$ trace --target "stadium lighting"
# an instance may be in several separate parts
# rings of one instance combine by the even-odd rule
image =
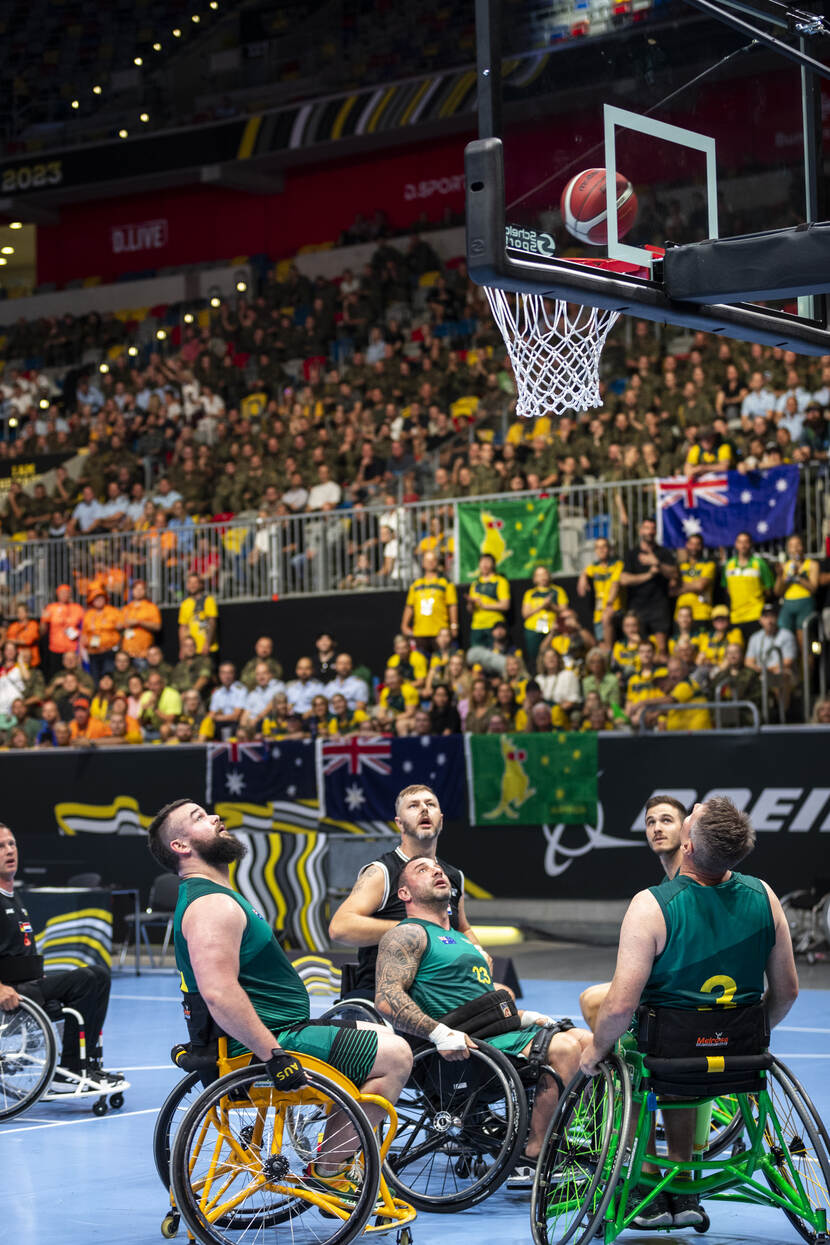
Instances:
[[[181,28],[175,28],[171,31],[174,38],[180,38],[182,34]]]
[[[133,62],[136,67],[141,67],[143,64],[143,58],[140,56],[135,56]]]
[[[124,128],[120,128],[118,132],[118,137],[125,140],[128,136],[128,130]]]
[[[102,93],[102,88],[98,83],[92,87],[92,92],[99,97]]]
[[[162,328],[157,329],[155,336],[157,340],[161,342],[167,339],[167,335],[166,331]]]
[[[14,247],[10,245],[7,245],[0,248],[0,252],[4,255],[9,255],[14,254]]]
[[[248,287],[246,282],[243,280],[239,280],[236,284],[236,290],[241,293],[246,292]]]
[[[152,46],[155,52],[159,52],[162,50],[162,46],[161,42],[155,41]]]
[[[219,6],[218,0],[210,0],[209,8],[214,11],[218,10]]]
[[[105,362],[99,363],[99,369],[100,373],[105,374],[109,373],[109,365]]]
[[[75,110],[79,109],[80,105],[80,101],[77,99],[73,99],[71,102],[71,109]]]
[[[142,123],[148,123],[150,120],[149,114],[145,112],[141,113],[139,118]]]
[[[8,421],[9,428],[16,428],[18,425],[18,421],[16,417],[11,417]]]
[[[21,229],[23,226],[23,222],[19,221],[12,221],[9,225],[9,229]]]
[[[127,350],[127,354],[131,357],[135,357],[139,354],[138,348],[134,345],[130,345]]]
[[[50,404],[48,398],[41,398],[39,402],[39,406],[41,410],[47,410]]]
[[[184,323],[188,324],[192,324],[194,321],[194,317],[193,313],[188,312],[184,314],[183,319]]]
[[[210,300],[210,306],[213,308],[218,308],[221,304],[221,298],[215,294]]]
[[[811,652],[815,655],[820,655],[822,651],[822,646],[820,641],[813,640],[811,644]]]
[[[191,19],[194,24],[198,24],[200,21],[200,15],[196,13],[191,15]]]
[[[0,256],[0,266],[5,266],[8,262],[6,258],[2,256]]]

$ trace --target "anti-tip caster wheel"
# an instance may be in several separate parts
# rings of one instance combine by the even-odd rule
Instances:
[[[177,1234],[180,1222],[180,1215],[176,1212],[170,1211],[163,1219],[161,1225],[161,1235],[166,1239],[173,1239]]]
[[[702,1223],[693,1225],[695,1231],[702,1234],[708,1231],[710,1227],[710,1220],[708,1214],[703,1210],[704,1221]]]
[[[398,1231],[396,1238],[396,1245],[412,1245],[413,1237],[410,1227],[404,1227]]]
[[[97,1116],[104,1116],[107,1112],[107,1103],[105,1098],[102,1098],[95,1101],[92,1107],[93,1114]]]
[[[124,1103],[124,1097],[122,1093],[118,1092],[110,1096],[109,1101],[109,1106],[113,1109],[117,1110],[123,1107]]]

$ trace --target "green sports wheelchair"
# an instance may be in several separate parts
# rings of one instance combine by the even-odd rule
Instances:
[[[750,1007],[701,1011],[640,1007],[637,1038],[627,1033],[593,1078],[580,1075],[572,1081],[552,1118],[539,1160],[531,1202],[531,1226],[535,1245],[580,1245],[596,1238],[611,1245],[661,1195],[696,1194],[703,1203],[746,1203],[780,1209],[806,1242],[830,1245],[830,1161],[827,1132],[807,1094],[792,1073],[767,1051],[769,1032],[763,1004]],[[720,1141],[686,1162],[669,1159],[655,1125],[656,1113],[712,1104]],[[691,1226],[704,1233],[710,1225],[704,1208],[702,1221]],[[678,1231],[674,1224],[652,1230]]]

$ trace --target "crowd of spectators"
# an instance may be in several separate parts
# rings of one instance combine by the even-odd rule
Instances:
[[[189,574],[177,619],[177,662],[166,663],[161,645],[162,616],[141,579],[90,578],[83,605],[69,584],[62,584],[37,620],[22,602],[3,630],[0,669],[0,741],[7,748],[203,742],[381,734],[414,735],[592,730],[699,730],[744,724],[746,701],[762,709],[765,696],[776,706],[781,720],[801,709],[803,623],[830,582],[830,565],[805,556],[800,536],[789,538],[786,558],[771,567],[743,532],[721,567],[706,555],[698,535],[676,556],[656,543],[654,520],[642,521],[636,544],[618,558],[605,538],[596,541],[594,556],[576,582],[574,601],[544,566],[537,567],[520,603],[521,643],[515,643],[510,585],[486,552],[470,585],[459,590],[447,576],[441,551],[427,548],[422,555],[422,572],[407,588],[398,634],[390,638],[388,656],[372,668],[357,665],[328,630],[317,636],[314,650],[284,671],[271,636],[262,635],[241,663],[220,649],[220,605],[198,573]],[[818,699],[812,721],[830,725],[830,700]],[[462,610],[469,618],[462,647]]]
[[[75,737],[177,740],[240,731],[364,730],[489,729],[491,723],[557,729],[689,724],[694,714],[642,708],[649,699],[725,696],[759,703],[762,665],[784,713],[798,712],[802,624],[828,583],[827,573],[793,537],[784,560],[771,566],[743,535],[720,568],[695,536],[677,557],[655,546],[653,523],[634,531],[622,504],[614,517],[621,556],[602,543],[579,579],[576,596],[594,612],[590,628],[541,567],[522,606],[521,643],[511,648],[499,575],[481,575],[462,598],[470,613],[470,645],[461,653],[449,507],[437,506],[404,553],[401,502],[555,488],[561,495],[579,484],[781,463],[826,464],[830,440],[830,362],[696,335],[682,356],[668,352],[654,327],[638,321],[606,346],[602,408],[553,419],[517,420],[513,377],[483,294],[467,280],[463,261],[446,265],[418,234],[402,250],[382,238],[364,271],[313,282],[293,266],[282,279],[275,268],[257,295],[177,322],[163,352],[141,352],[135,327],[108,315],[19,323],[6,334],[0,413],[14,436],[0,442],[0,465],[56,454],[61,464],[29,490],[14,475],[3,504],[6,637],[0,692],[4,738],[35,740],[53,715],[54,679],[70,680],[47,741],[75,723]],[[311,656],[285,687],[260,682],[252,666],[242,680],[218,654],[217,612],[235,566],[261,567],[263,593],[274,552],[266,534],[270,520],[306,516],[279,548],[281,583],[304,588],[325,555],[328,526],[313,518],[342,510],[342,588],[388,583],[409,591],[399,633],[385,668],[362,672],[367,694],[339,699]],[[182,608],[175,683],[159,649],[160,615],[145,586],[148,566],[161,567]],[[42,620],[30,619],[32,583],[14,571],[32,538],[49,542],[53,597]],[[73,677],[84,675],[90,722],[108,722],[115,698],[115,734],[76,721]],[[34,647],[13,630],[18,623],[37,628],[48,681],[42,686]],[[292,701],[289,688],[320,676],[316,704]],[[260,705],[269,688],[267,711],[251,716],[239,686]],[[250,519],[245,540],[234,539],[233,517]],[[96,350],[103,361],[97,371],[77,364]],[[772,625],[772,654],[755,650]]]

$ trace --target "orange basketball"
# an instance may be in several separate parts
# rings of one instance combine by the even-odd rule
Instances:
[[[597,247],[607,243],[606,174],[605,168],[594,168],[579,173],[570,180],[562,193],[560,204],[564,224],[571,235],[580,241]],[[631,183],[621,173],[616,174],[618,237],[623,238],[635,220],[637,212],[637,198]]]

